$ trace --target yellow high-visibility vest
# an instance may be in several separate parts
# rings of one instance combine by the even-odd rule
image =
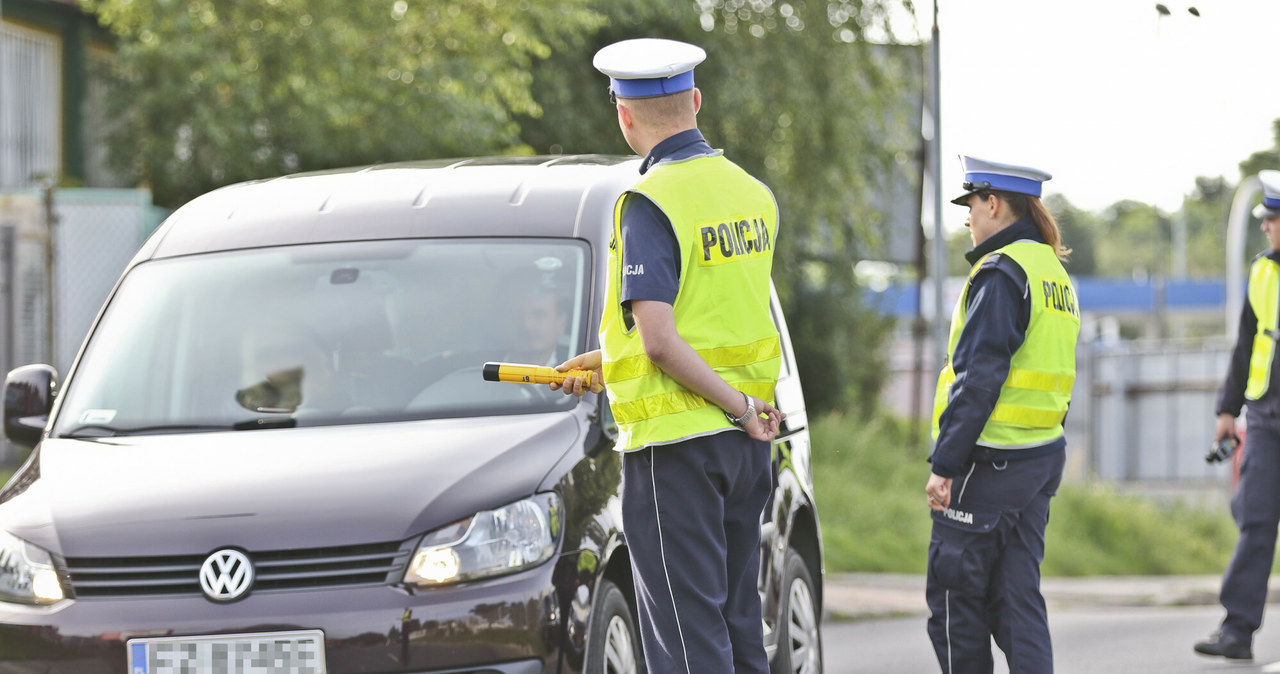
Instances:
[[[646,356],[641,338],[618,299],[623,275],[643,273],[643,269],[623,267],[620,230],[623,205],[631,192],[642,194],[654,202],[670,220],[680,249],[679,291],[672,307],[678,334],[731,385],[744,393],[772,402],[781,361],[779,336],[771,318],[769,282],[776,238],[777,206],[768,188],[718,153],[681,161],[660,163],[651,168],[615,205],[613,239],[609,249],[607,294],[600,329],[604,378],[619,431],[616,447],[623,452],[733,428],[722,409],[681,385],[661,370]]]
[[[1257,325],[1252,347],[1245,396],[1247,400],[1257,400],[1267,392],[1276,346],[1276,341],[1280,336],[1278,322],[1280,315],[1277,303],[1280,298],[1280,264],[1263,255],[1256,258],[1251,266],[1248,284],[1248,301],[1257,319]]]
[[[951,325],[947,361],[940,375],[936,391],[933,418],[933,439],[938,437],[940,416],[948,404],[955,375],[951,365],[956,346],[967,317],[967,299],[973,277],[990,255],[1003,254],[1018,264],[1027,275],[1031,312],[1025,340],[1012,357],[1008,377],[1002,386],[995,406],[978,440],[981,446],[1010,450],[1041,446],[1063,435],[1062,423],[1068,408],[1075,376],[1075,348],[1080,326],[1079,308],[1074,287],[1052,247],[1046,244],[1024,240],[1007,245],[985,256],[975,264],[956,304]]]

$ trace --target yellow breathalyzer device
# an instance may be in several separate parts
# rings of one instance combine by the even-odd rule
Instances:
[[[590,388],[592,382],[593,374],[592,370],[571,370],[564,372],[560,372],[551,367],[513,363],[497,362],[487,362],[483,365],[482,372],[483,379],[487,381],[536,384],[561,383],[568,377],[577,377],[583,380],[584,387]]]

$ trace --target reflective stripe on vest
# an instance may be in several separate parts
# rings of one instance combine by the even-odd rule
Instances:
[[[769,310],[769,283],[777,223],[777,206],[768,188],[717,153],[677,162],[662,162],[651,168],[615,206],[613,239],[609,252],[609,281],[600,332],[604,379],[619,432],[617,448],[626,451],[732,428],[721,409],[664,374],[645,354],[642,340],[624,315],[619,298],[622,274],[640,271],[623,269],[620,230],[623,204],[632,192],[649,197],[670,219],[680,250],[679,291],[672,310],[679,335],[723,378],[736,389],[771,402],[781,362],[780,341]]]
[[[1258,321],[1249,362],[1249,371],[1245,394],[1247,400],[1257,400],[1267,392],[1276,346],[1276,341],[1280,336],[1280,307],[1276,306],[1280,298],[1280,263],[1261,255],[1251,265],[1248,287],[1248,301]]]
[[[1067,274],[1049,245],[1031,241],[1018,241],[995,251],[974,264],[954,310],[949,339],[947,362],[940,375],[935,395],[932,430],[934,439],[938,438],[940,417],[949,402],[955,375],[951,362],[967,316],[967,298],[973,278],[989,255],[1004,254],[1019,265],[1027,275],[1031,304],[1031,314],[1024,343],[1013,355],[1008,376],[978,441],[983,446],[1005,449],[1015,449],[1039,446],[1060,437],[1075,378],[1075,346],[1080,324],[1079,311],[1074,289]]]

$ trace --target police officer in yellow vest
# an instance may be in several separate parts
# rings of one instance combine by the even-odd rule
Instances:
[[[1040,170],[962,156],[965,193],[952,202],[970,208],[967,223],[975,247],[965,254],[972,267],[953,314],[946,363],[939,378],[934,409],[934,448],[926,493],[933,520],[927,574],[928,631],[944,674],[994,671],[991,639],[1004,651],[1010,672],[1032,674],[1052,672],[1052,652],[1045,605],[1039,586],[1050,500],[1059,485],[1065,460],[1064,421],[1075,376],[1075,348],[1080,322],[1075,290],[1061,262],[1070,251],[1063,247],[1056,223],[1039,199],[1043,182],[1052,176]]]
[[[769,282],[778,223],[777,205],[769,189],[709,146],[695,125],[702,95],[693,82],[693,68],[706,57],[701,47],[669,40],[639,39],[610,44],[595,55],[594,66],[609,77],[619,125],[630,147],[643,157],[638,181],[617,202],[608,262],[607,295],[600,328],[601,350],[571,358],[558,369],[585,368],[595,371],[592,390],[605,383],[619,431],[617,447],[623,453],[623,529],[629,543],[645,659],[650,673],[767,673],[758,590],[760,515],[771,491],[771,441],[783,416],[771,403],[780,365],[780,342],[769,312]],[[566,379],[565,393],[585,394],[581,379]]]
[[[1220,601],[1227,613],[1218,631],[1194,646],[1196,653],[1233,659],[1252,660],[1252,636],[1261,625],[1280,521],[1280,398],[1275,371],[1276,342],[1280,337],[1280,171],[1269,170],[1258,173],[1264,200],[1253,212],[1259,218],[1270,249],[1254,257],[1250,270],[1246,303],[1242,308],[1238,335],[1228,372],[1218,398],[1215,443],[1227,440],[1237,444],[1236,417],[1247,404],[1248,447],[1244,452],[1231,509],[1240,534],[1220,587]],[[1207,456],[1210,461],[1228,458],[1229,450]]]

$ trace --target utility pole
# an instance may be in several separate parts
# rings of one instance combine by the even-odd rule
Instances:
[[[934,205],[933,250],[931,272],[933,279],[933,298],[934,302],[933,329],[935,369],[940,369],[944,363],[946,352],[947,315],[944,305],[943,291],[946,269],[946,248],[942,222],[941,151],[941,127],[940,54],[938,12],[938,0],[933,1],[933,20],[931,38],[932,64],[931,72],[933,99],[932,114],[933,129],[932,148],[930,155],[931,170],[933,177]]]
[[[56,184],[53,178],[49,178],[44,189],[45,247],[44,283],[45,287],[45,328],[44,332],[45,354],[43,361],[52,364],[56,363],[55,310],[57,305],[54,268],[56,256],[56,244],[55,239],[57,219],[54,203]]]

